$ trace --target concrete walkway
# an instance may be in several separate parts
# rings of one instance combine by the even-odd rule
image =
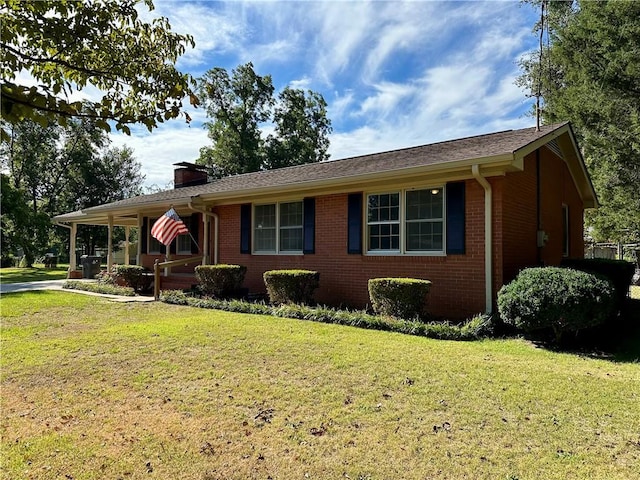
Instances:
[[[67,280],[62,279],[60,280],[51,280],[28,282],[13,283],[7,284],[0,284],[0,294],[40,290],[62,290],[62,287]],[[64,289],[65,292],[103,297],[112,301],[121,302],[150,302],[155,300],[152,296],[123,296],[119,295],[103,294],[74,289]],[[95,282],[94,280],[78,280],[76,281]]]

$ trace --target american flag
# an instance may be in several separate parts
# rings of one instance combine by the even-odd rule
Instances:
[[[151,229],[151,235],[166,246],[170,245],[173,240],[179,235],[189,233],[187,227],[177,214],[173,208],[170,208],[163,216],[156,220]]]

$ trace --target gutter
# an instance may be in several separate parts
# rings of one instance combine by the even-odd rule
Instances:
[[[214,220],[214,259],[213,264],[218,264],[218,250],[219,228],[219,218],[218,214],[201,209],[195,207],[191,201],[189,201],[188,208],[193,211],[200,213],[207,217],[212,217]],[[204,256],[203,261],[203,265],[206,265],[209,259],[208,249],[209,247],[209,233],[208,222],[205,222],[204,234],[203,239],[203,243],[207,253]]]
[[[472,167],[472,173],[475,178],[485,190],[485,211],[484,213],[485,223],[485,293],[486,313],[492,313],[493,306],[492,271],[492,254],[493,250],[492,245],[492,189],[490,184],[484,176],[480,172],[479,164],[474,164]]]

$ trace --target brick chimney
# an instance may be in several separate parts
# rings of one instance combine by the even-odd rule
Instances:
[[[177,167],[174,171],[174,189],[192,186],[205,184],[208,182],[208,178],[206,170],[206,167],[187,162],[181,162],[173,164]]]

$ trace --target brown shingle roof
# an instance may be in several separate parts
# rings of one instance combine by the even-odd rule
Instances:
[[[291,186],[296,184],[332,180],[364,175],[396,172],[415,167],[427,167],[476,159],[510,155],[567,124],[566,123],[544,126],[538,131],[534,128],[505,131],[396,150],[336,160],[232,176],[219,179],[207,184],[170,190],[131,198],[82,210],[85,213],[170,202],[187,201],[192,197],[213,194],[221,194],[242,190],[260,190],[266,188]],[[72,220],[72,216],[81,211],[56,217],[60,221]]]

